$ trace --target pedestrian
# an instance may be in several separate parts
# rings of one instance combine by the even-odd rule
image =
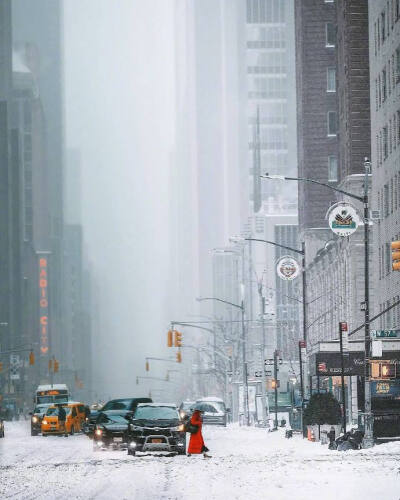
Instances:
[[[60,404],[58,407],[58,417],[59,429],[60,431],[63,430],[65,434],[66,437],[67,435],[65,423],[66,421],[66,412],[63,406]]]
[[[191,432],[191,434],[188,449],[188,456],[191,456],[193,454],[201,454],[202,452],[204,458],[210,458],[212,457],[206,453],[210,450],[205,446],[204,440],[202,434],[202,414],[203,412],[196,407],[190,419],[190,424],[195,432]],[[197,430],[194,429],[197,428]]]

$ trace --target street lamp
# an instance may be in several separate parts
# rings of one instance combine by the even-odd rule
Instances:
[[[365,275],[364,282],[364,292],[365,296],[364,307],[365,318],[364,329],[364,341],[365,347],[364,366],[365,388],[365,403],[364,407],[365,419],[365,433],[363,441],[363,447],[368,448],[374,446],[373,435],[373,419],[371,409],[371,395],[369,373],[370,339],[369,293],[369,208],[368,185],[368,179],[371,169],[371,164],[367,157],[364,160],[364,191],[363,196],[359,196],[328,184],[313,179],[296,177],[290,177],[266,174],[261,178],[285,180],[291,180],[299,182],[306,182],[315,184],[326,187],[358,201],[362,203],[364,211],[363,215],[364,229],[364,271]]]
[[[302,287],[303,321],[303,341],[306,342],[307,329],[306,322],[307,305],[306,300],[306,273],[305,250],[305,245],[302,241],[302,249],[297,249],[268,240],[255,238],[248,238],[236,236],[237,237],[231,237],[230,241],[234,242],[245,241],[250,241],[259,242],[271,245],[277,247],[302,255]],[[301,372],[301,387],[302,405],[303,407],[304,393],[303,375]],[[278,179],[285,178],[282,176],[271,176],[268,178],[280,178]],[[263,343],[265,346],[264,331],[264,319],[263,322]],[[264,372],[264,369],[261,371]],[[264,379],[263,382],[264,385]]]
[[[245,324],[245,316],[244,295],[242,294],[241,304],[239,305],[219,298],[211,297],[196,298],[197,301],[211,300],[223,303],[239,309],[241,310],[242,347],[242,359],[243,381],[243,410],[246,416],[246,423],[248,427],[250,425],[249,414],[248,387],[247,373],[246,352]]]

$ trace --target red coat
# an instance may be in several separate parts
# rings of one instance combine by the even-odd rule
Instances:
[[[191,434],[188,449],[188,454],[199,454],[203,452],[204,442],[201,430],[202,428],[202,421],[200,412],[197,410],[195,410],[189,422],[193,425],[197,425],[198,429],[196,433]]]

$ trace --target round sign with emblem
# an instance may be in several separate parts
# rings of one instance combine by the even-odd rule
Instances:
[[[330,229],[337,235],[342,237],[349,236],[357,230],[360,220],[356,210],[352,205],[345,203],[334,206],[330,211],[328,217],[328,221]]]
[[[277,264],[277,273],[280,278],[284,280],[293,280],[299,275],[300,271],[300,267],[298,263],[294,258],[289,256],[284,257],[280,258]]]

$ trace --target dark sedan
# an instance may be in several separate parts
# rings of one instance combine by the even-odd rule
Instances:
[[[41,423],[46,412],[50,405],[51,404],[40,404],[36,406],[31,414],[31,436],[37,436],[41,431]]]
[[[132,415],[132,412],[124,410],[111,410],[109,411],[101,411],[98,416],[96,421],[96,425],[93,438],[93,449],[96,451],[106,448],[127,448],[128,436],[127,434],[129,421]]]
[[[138,405],[128,429],[128,455],[135,455],[137,451],[168,451],[183,455],[186,453],[186,438],[185,427],[181,421],[177,407],[172,404],[145,403]]]
[[[100,413],[106,411],[128,411],[135,412],[136,407],[139,403],[143,403],[152,402],[152,399],[148,398],[121,398],[108,401],[101,409],[91,410],[90,415],[83,428],[83,432],[91,438],[93,435],[95,430],[97,419]]]

